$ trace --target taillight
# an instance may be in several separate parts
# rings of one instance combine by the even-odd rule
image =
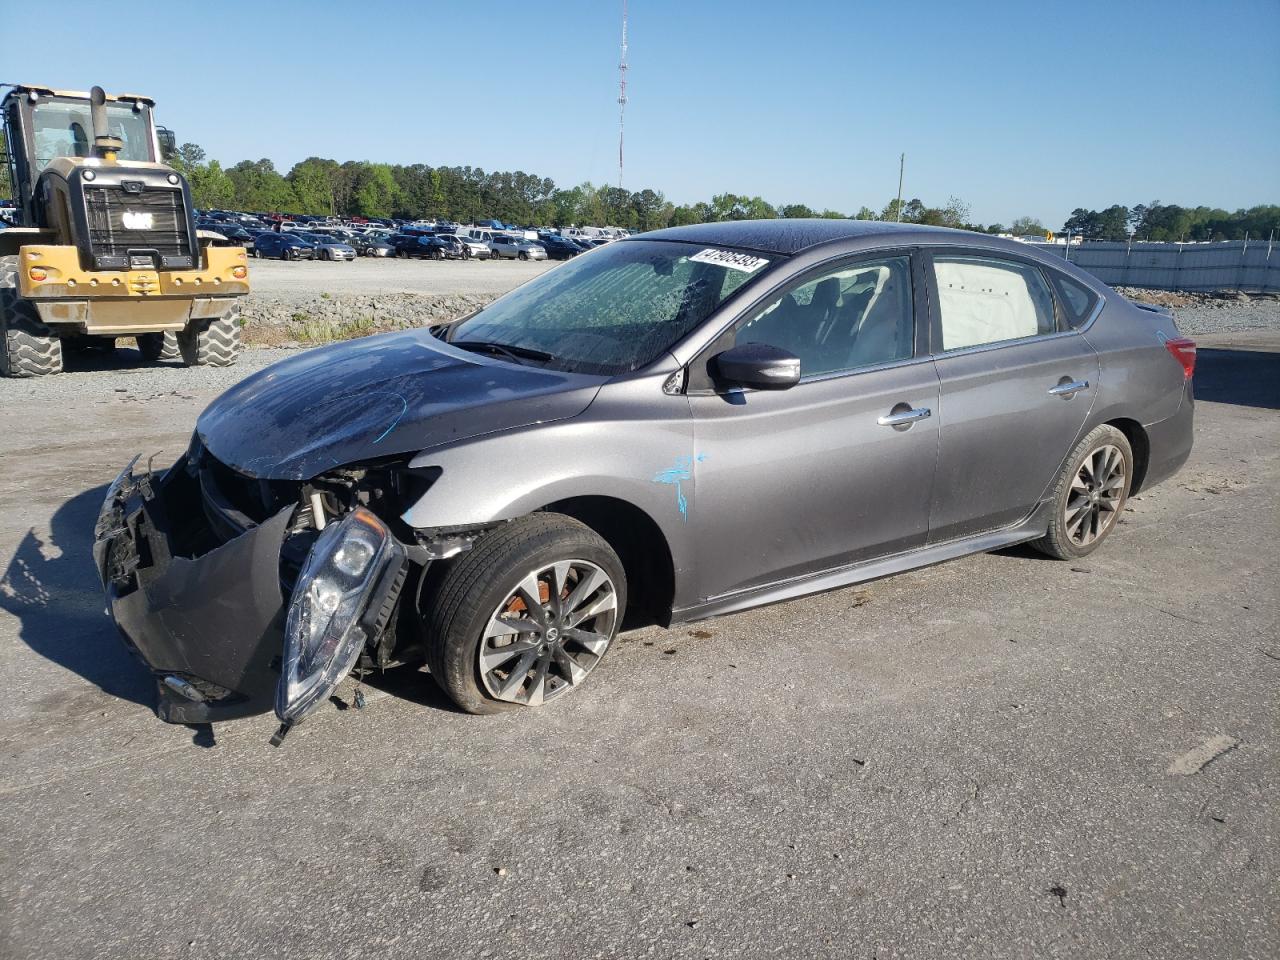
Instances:
[[[1196,342],[1189,338],[1180,337],[1165,340],[1165,345],[1170,354],[1180,363],[1184,372],[1184,380],[1189,379],[1193,376],[1196,362]]]

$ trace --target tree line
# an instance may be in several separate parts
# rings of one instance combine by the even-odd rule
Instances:
[[[969,205],[954,197],[936,208],[915,199],[890,201],[877,210],[864,205],[854,213],[812,208],[802,203],[772,204],[761,197],[721,193],[704,202],[675,205],[656,189],[631,190],[587,183],[563,189],[551,179],[522,172],[488,171],[469,166],[399,165],[309,157],[282,175],[268,159],[242,161],[226,169],[195,143],[184,143],[169,160],[187,175],[197,208],[378,218],[474,220],[492,218],[525,225],[608,225],[639,231],[703,222],[780,217],[809,217],[893,220],[1023,236],[1047,234],[1046,227],[1034,217],[1020,217],[1009,224],[972,222]],[[1202,206],[1187,207],[1155,201],[1130,207],[1116,204],[1099,211],[1076,207],[1059,232],[1100,240],[1196,241],[1265,238],[1280,231],[1280,205],[1263,205],[1232,211]],[[7,176],[0,177],[0,199],[11,197]]]
[[[1149,204],[1139,204],[1131,208],[1117,204],[1100,211],[1076,207],[1062,229],[1089,239],[1123,241],[1128,239],[1160,241],[1189,241],[1240,240],[1250,238],[1266,239],[1273,233],[1280,233],[1280,205],[1261,205],[1232,212],[1203,206],[1187,207],[1155,201]]]
[[[675,205],[660,191],[648,188],[635,191],[588,183],[562,189],[551,179],[517,171],[487,171],[474,167],[432,167],[425,164],[400,165],[310,157],[281,174],[270,160],[243,161],[225,169],[215,160],[208,160],[200,146],[186,142],[170,160],[188,177],[197,208],[376,218],[447,219],[465,223],[493,217],[509,223],[566,226],[574,224],[607,225],[641,231],[702,222],[783,217],[899,219],[896,198],[877,210],[865,206],[852,213],[811,207],[800,203],[774,205],[761,197],[721,193],[704,202]],[[968,204],[954,197],[941,207],[928,207],[919,198],[902,202],[901,221],[998,232],[1007,230],[1002,224],[985,225],[971,222]],[[1013,229],[1026,233],[1044,232],[1038,221],[1028,217],[1015,222]]]

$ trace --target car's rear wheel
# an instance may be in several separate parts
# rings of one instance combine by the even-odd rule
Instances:
[[[470,551],[455,561],[427,601],[428,664],[435,679],[445,693],[466,712],[484,714],[520,706],[539,706],[580,686],[600,662],[616,636],[626,606],[626,582],[622,564],[611,547],[588,526],[560,514],[535,514],[503,525],[478,537]]]
[[[1031,544],[1045,554],[1060,559],[1078,559],[1095,551],[1117,525],[1131,488],[1134,462],[1132,449],[1125,435],[1115,427],[1105,424],[1092,430],[1073,450],[1055,484],[1052,499],[1052,513],[1046,535]]]

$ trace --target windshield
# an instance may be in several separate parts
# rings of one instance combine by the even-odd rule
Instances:
[[[33,126],[35,155],[34,169],[41,170],[53,159],[59,157],[91,157],[94,136],[90,106],[87,102],[41,99],[33,108]],[[147,107],[135,111],[131,103],[107,103],[106,108],[110,135],[120,138],[123,144],[119,159],[133,161],[148,161],[152,159],[149,117]]]
[[[549,366],[562,371],[612,375],[638,369],[650,363],[698,326],[734,292],[761,273],[772,258],[668,241],[629,241],[571,260],[512,291],[455,327],[447,338],[454,343],[480,342],[550,354]]]

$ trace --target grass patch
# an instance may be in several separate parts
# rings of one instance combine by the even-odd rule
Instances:
[[[329,320],[312,320],[308,317],[300,322],[300,326],[296,333],[297,340],[301,343],[313,345],[353,339],[369,335],[377,331],[373,315],[365,315],[353,320],[340,322]]]

